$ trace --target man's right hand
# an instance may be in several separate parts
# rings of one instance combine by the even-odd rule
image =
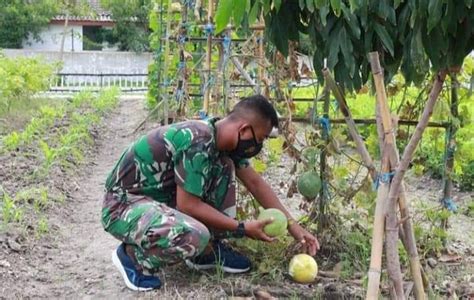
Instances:
[[[269,224],[273,222],[273,219],[266,219],[264,220],[253,220],[244,222],[245,232],[246,236],[250,237],[250,238],[264,241],[269,242],[275,241],[273,240],[275,239],[271,237],[266,234],[263,230],[264,227]]]

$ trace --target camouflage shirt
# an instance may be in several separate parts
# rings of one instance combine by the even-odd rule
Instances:
[[[120,193],[124,196],[128,193],[148,196],[171,207],[176,207],[176,185],[180,186],[187,192],[200,198],[214,207],[220,207],[226,193],[230,178],[223,175],[223,168],[220,159],[224,154],[216,149],[216,132],[215,123],[218,119],[211,119],[207,121],[187,121],[173,124],[155,129],[140,138],[126,149],[108,177],[106,183],[106,191]],[[248,161],[240,161],[238,166],[247,165]]]

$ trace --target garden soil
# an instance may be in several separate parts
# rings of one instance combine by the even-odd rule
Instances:
[[[216,280],[208,281],[210,275],[191,272],[182,264],[163,269],[159,275],[163,282],[162,290],[145,293],[132,292],[126,288],[118,272],[111,261],[111,254],[119,242],[103,231],[100,221],[100,214],[105,178],[124,148],[137,137],[153,126],[149,124],[147,128],[135,134],[131,133],[146,116],[143,97],[129,96],[121,99],[118,109],[107,118],[97,137],[95,149],[90,155],[90,162],[78,172],[74,178],[62,178],[71,188],[67,199],[62,205],[57,205],[48,213],[50,233],[40,239],[24,237],[24,230],[14,228],[0,234],[0,299],[35,298],[131,299],[142,298],[166,299],[187,298],[194,299],[260,295],[263,300],[266,295],[264,291],[271,291],[274,296],[304,298],[314,297],[314,289],[316,285],[297,285],[290,282],[268,283],[271,288],[250,285],[245,276],[235,276],[227,277],[217,285]],[[329,298],[343,299],[345,294],[357,299],[361,294],[361,280],[354,287],[340,286],[332,279],[327,279],[329,289],[325,289]],[[285,200],[287,189],[282,182],[287,180],[287,166],[277,166],[271,178],[278,194]],[[460,238],[465,231],[472,236],[472,219],[468,218],[459,224],[455,224],[460,230]],[[422,183],[418,189],[414,184],[411,192],[427,193],[426,183]],[[294,198],[288,205],[293,211],[298,209]],[[462,229],[466,224],[471,230]],[[433,193],[438,193],[439,189],[434,188]],[[472,254],[470,260],[468,265],[472,266]],[[470,240],[466,244],[473,246]]]

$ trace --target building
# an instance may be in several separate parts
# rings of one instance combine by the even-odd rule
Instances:
[[[117,50],[114,48],[108,48],[107,43],[97,43],[97,36],[100,31],[104,29],[112,29],[115,23],[111,16],[110,12],[103,9],[100,5],[100,0],[89,0],[89,5],[92,11],[89,16],[68,16],[68,25],[65,32],[66,14],[56,15],[49,23],[40,34],[40,41],[30,38],[23,43],[23,48],[29,50],[56,51],[60,51],[63,33],[65,33],[64,52],[74,52],[92,50]]]

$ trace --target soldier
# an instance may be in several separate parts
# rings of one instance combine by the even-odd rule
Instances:
[[[113,253],[112,259],[122,275],[127,287],[133,290],[145,291],[160,288],[160,279],[152,274],[162,266],[184,260],[188,266],[198,270],[214,268],[219,264],[225,272],[240,273],[248,271],[251,266],[249,259],[222,242],[222,237],[248,237],[268,242],[273,240],[263,232],[263,227],[272,220],[236,221],[235,193],[235,174],[264,208],[279,208],[289,219],[288,231],[301,244],[310,255],[314,255],[319,247],[317,239],[295,222],[271,188],[249,164],[247,159],[257,155],[274,127],[278,127],[278,118],[273,106],[262,96],[256,95],[241,100],[224,119],[213,118],[206,121],[187,121],[160,127],[141,137],[126,149],[107,178],[102,213],[102,222],[104,229],[122,242]]]

